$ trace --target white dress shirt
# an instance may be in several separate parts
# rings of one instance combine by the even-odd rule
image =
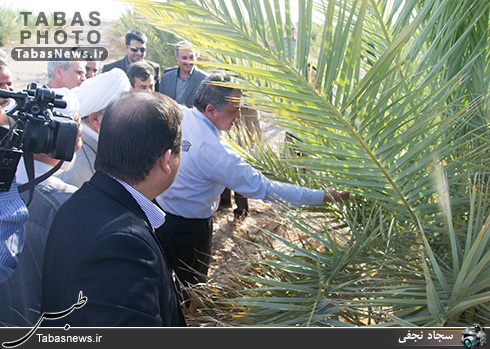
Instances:
[[[243,160],[238,153],[220,138],[221,133],[211,121],[196,108],[190,109],[183,107],[182,134],[182,139],[190,142],[192,146],[188,152],[182,152],[179,172],[176,179],[169,189],[157,197],[157,202],[167,212],[187,218],[209,218],[217,210],[221,194],[224,188],[228,188],[248,198],[272,201],[287,201],[296,205],[321,204],[324,198],[324,191],[305,188],[290,184],[270,180]]]
[[[147,217],[150,224],[154,230],[160,227],[165,221],[165,213],[161,209],[133,187],[127,183],[115,177],[112,177],[122,185],[132,196],[141,208]]]
[[[18,164],[16,175],[17,177],[17,185],[21,185],[29,182],[27,172],[23,158],[21,158]],[[53,166],[37,160],[34,160],[34,166],[35,178],[39,177],[44,174],[51,170]],[[57,176],[52,175],[40,183],[38,184],[49,184],[53,181],[57,181]],[[59,174],[63,170],[59,168],[55,174]]]

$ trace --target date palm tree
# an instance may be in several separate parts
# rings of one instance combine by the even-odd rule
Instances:
[[[264,112],[270,121],[301,138],[301,143],[283,145],[285,150],[277,154],[265,141],[249,147],[235,145],[245,158],[271,178],[321,188],[338,187],[353,193],[349,201],[339,205],[319,206],[307,211],[289,207],[279,207],[283,221],[295,227],[304,240],[300,245],[275,235],[288,249],[279,251],[265,247],[268,257],[254,261],[257,275],[237,280],[237,287],[210,298],[221,310],[208,310],[226,324],[323,326],[334,325],[384,325],[423,326],[466,325],[469,321],[489,324],[490,292],[487,280],[490,275],[490,240],[487,167],[490,66],[490,3],[486,0],[274,0],[174,0],[170,1],[132,1],[138,13],[155,27],[167,30],[194,43],[206,58],[204,65],[209,69],[220,68],[241,77],[239,86],[245,90],[245,103]],[[294,23],[297,29],[295,55],[289,54],[293,44],[291,29]],[[305,157],[285,156],[288,149],[301,152]],[[313,39],[313,29],[318,27],[322,30]]]

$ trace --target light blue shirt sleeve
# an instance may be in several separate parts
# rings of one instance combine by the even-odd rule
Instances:
[[[228,188],[246,197],[259,200],[288,202],[297,205],[321,204],[324,198],[324,191],[311,189],[270,180],[257,170],[243,160],[235,150],[220,138],[220,132],[205,115],[194,108],[183,110],[184,117],[182,123],[182,138],[190,142],[192,146],[188,152],[182,153],[179,172],[176,179],[170,188],[157,197],[157,201],[166,212],[191,219],[209,218],[218,208],[220,196],[224,188]]]
[[[17,261],[18,255],[22,250],[24,242],[24,225],[28,218],[28,211],[24,202],[19,196],[15,178],[9,191],[5,192],[0,192],[0,284],[8,280],[12,275],[17,265]]]
[[[213,162],[206,161],[206,157],[202,156],[203,161],[202,164],[204,172],[209,173],[214,180],[248,198],[269,201],[287,202],[297,205],[302,205],[321,204],[324,198],[324,191],[306,188],[291,184],[270,180],[259,171],[244,161],[236,151],[223,141],[220,144],[223,151],[219,152],[216,148],[208,150],[205,143],[202,154],[222,153],[212,157]],[[212,158],[208,156],[207,159]]]

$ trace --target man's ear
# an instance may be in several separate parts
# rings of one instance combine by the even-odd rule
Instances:
[[[217,110],[213,105],[209,104],[208,104],[205,109],[205,113],[203,113],[209,117],[214,117],[214,116],[217,111]]]
[[[172,170],[170,166],[170,157],[172,152],[171,149],[167,149],[164,154],[160,156],[159,161],[158,159],[161,168],[166,174],[170,174],[172,171]]]
[[[56,77],[61,77],[62,71],[63,71],[61,67],[60,66],[56,66],[54,72],[55,77],[58,76]]]
[[[103,115],[99,113],[95,112],[92,113],[88,115],[90,116],[88,116],[90,124],[96,128],[98,130],[100,130],[100,128],[102,120]]]

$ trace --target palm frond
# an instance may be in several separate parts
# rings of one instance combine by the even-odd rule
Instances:
[[[241,77],[239,87],[245,91],[245,105],[261,110],[261,116],[301,140],[294,144],[285,142],[279,150],[262,139],[248,145],[242,143],[234,145],[248,161],[272,178],[317,188],[341,187],[356,195],[343,205],[309,209],[329,224],[314,224],[314,219],[292,210],[284,214],[302,237],[303,245],[297,245],[273,234],[288,250],[265,249],[269,258],[253,261],[261,274],[244,281],[249,287],[221,305],[241,306],[244,314],[232,320],[263,325],[411,324],[428,326],[458,324],[478,305],[478,319],[488,319],[488,286],[478,280],[488,276],[488,206],[485,185],[469,185],[474,172],[487,172],[489,144],[488,119],[490,69],[490,4],[485,0],[441,1],[433,0],[416,1],[353,0],[337,1],[182,0],[178,1],[131,1],[138,13],[156,28],[165,29],[194,43],[206,58],[202,64],[209,69],[220,68]],[[290,33],[293,3],[298,7],[296,57],[289,54],[293,41]],[[313,39],[314,27],[319,26],[320,43]],[[317,69],[313,80],[311,65]]]

